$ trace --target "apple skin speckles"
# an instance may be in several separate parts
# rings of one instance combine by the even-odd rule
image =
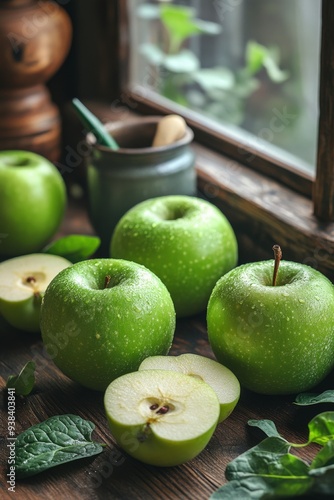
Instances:
[[[137,262],[147,267],[163,281],[172,297],[178,317],[193,315],[205,309],[212,290],[217,280],[237,264],[237,242],[231,225],[219,209],[209,202],[195,197],[185,196],[163,196],[142,202],[128,211],[118,223],[113,234],[110,247],[111,257],[121,258]]]
[[[211,295],[207,310],[207,325],[209,342],[218,361],[230,368],[238,378],[242,386],[259,393],[270,394],[289,394],[309,390],[321,381],[334,368],[334,286],[326,277],[316,270],[306,265],[285,261],[280,264],[276,286],[272,286],[272,277],[274,262],[270,260],[245,264],[229,272],[218,281]]]
[[[46,348],[56,365],[69,377],[87,387],[98,390],[104,390],[111,381],[122,374],[136,370],[145,357],[156,354],[166,355],[171,347],[175,328],[175,312],[172,300],[168,291],[160,279],[143,266],[132,262],[114,259],[95,259],[76,263],[67,270],[58,274],[45,291],[41,312],[41,326],[42,338]],[[105,278],[108,275],[112,276],[108,285],[105,289]]]
[[[65,182],[55,165],[42,156],[30,151],[10,150],[0,152],[0,230],[1,236],[0,243],[0,254],[1,260],[17,256],[39,252],[55,234],[64,217],[67,199]]]

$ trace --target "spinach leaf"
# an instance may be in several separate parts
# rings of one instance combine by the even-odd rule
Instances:
[[[313,485],[309,492],[311,494],[317,495],[318,494],[328,495],[333,499],[334,483],[334,465],[329,465],[329,466],[313,469],[309,471],[310,476],[314,481]]]
[[[211,495],[210,499],[215,500],[256,500],[283,497],[293,497],[301,495],[309,491],[310,487],[312,484],[312,479],[305,476],[299,477],[265,476],[251,476],[241,480],[233,480],[220,488]]]
[[[268,460],[270,461],[289,452],[290,446],[284,439],[276,437],[268,437],[252,448],[237,457],[227,465],[225,473],[227,480],[241,479],[246,476],[254,474],[254,470],[259,470],[259,466]]]
[[[322,403],[334,403],[334,390],[327,390],[322,393],[317,395],[318,394],[312,393],[302,393],[297,395],[294,404],[299,405],[312,405]]]
[[[279,437],[268,437],[256,446],[247,451],[229,463],[226,469],[226,477],[230,482],[218,489],[211,497],[213,499],[239,500],[240,498],[254,500],[273,497],[277,495],[287,496],[300,495],[308,491],[313,483],[313,479],[308,476],[308,465],[297,457],[288,453],[290,446],[287,441]]]
[[[278,497],[293,497],[302,495],[306,493],[315,496],[319,494],[333,496],[334,486],[334,412],[322,412],[309,422],[309,438],[307,442],[302,444],[294,444],[288,442],[278,434],[275,424],[269,420],[250,420],[248,424],[259,428],[269,436],[257,445],[234,459],[227,466],[224,474],[229,482],[212,494],[211,500],[257,500]],[[322,446],[321,450],[317,452],[311,464],[306,463],[298,457],[290,453],[290,449],[307,446],[311,443],[316,443]]]
[[[16,473],[18,478],[28,477],[60,464],[78,459],[95,455],[103,451],[102,444],[91,441],[91,434],[95,426],[92,422],[83,419],[76,415],[68,414],[54,416],[41,423],[33,426],[21,433],[16,440]]]
[[[313,442],[318,444],[323,445],[329,441],[334,439],[334,412],[324,412],[317,415],[310,421],[308,425],[309,431],[309,443]]]
[[[257,427],[263,431],[268,437],[281,437],[277,430],[275,423],[272,421],[267,419],[263,419],[261,420],[250,420],[248,421],[248,425],[252,426]]]
[[[97,250],[100,245],[100,238],[95,236],[79,235],[74,234],[62,237],[46,246],[41,252],[61,256],[74,263],[87,259]]]
[[[15,394],[21,396],[27,396],[32,390],[35,384],[35,363],[32,361],[27,362],[18,375],[13,375],[9,376],[6,384],[6,388],[11,388],[15,389]]]
[[[333,465],[334,463],[334,441],[332,440],[326,443],[316,455],[313,460],[310,466],[310,469],[316,469],[326,467],[329,465]]]

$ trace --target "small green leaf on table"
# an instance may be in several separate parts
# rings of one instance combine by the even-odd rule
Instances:
[[[248,421],[248,425],[255,427],[257,427],[263,431],[268,437],[281,437],[277,430],[275,423],[272,421],[267,419],[263,419],[261,420],[250,420]]]
[[[67,414],[54,416],[41,423],[34,425],[23,432],[16,438],[16,472],[17,478],[22,478],[34,475],[55,466],[82,458],[89,457],[101,453],[104,445],[91,440],[91,434],[95,427],[93,423],[76,415]]]
[[[35,384],[35,369],[36,367],[34,361],[27,362],[18,375],[10,375],[7,380],[6,387],[8,389],[15,389],[15,394],[19,396],[26,396],[30,394]]]
[[[297,395],[294,404],[304,406],[317,404],[324,403],[334,403],[334,390],[327,390],[320,394],[310,393],[301,393]]]
[[[60,256],[65,258],[74,263],[87,259],[97,250],[100,245],[100,238],[95,236],[81,235],[67,235],[51,243],[43,249],[43,253],[46,253]]]

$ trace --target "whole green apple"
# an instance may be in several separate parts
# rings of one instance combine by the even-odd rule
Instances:
[[[32,152],[17,150],[19,151],[0,151],[0,256],[7,258],[40,251],[47,242],[55,233],[62,221],[66,204],[66,193],[65,184],[61,175],[55,166],[45,158]]]
[[[50,282],[59,272],[73,264],[65,258],[55,255],[40,254],[25,255],[6,260],[0,264],[0,313],[9,324],[21,330],[29,332],[40,332],[40,313],[42,298],[45,290]]]
[[[296,262],[282,261],[279,268],[275,285],[273,284],[274,264],[272,260],[245,264],[232,270],[218,281],[211,295],[207,310],[207,325],[209,341],[217,360],[224,364],[234,372],[243,386],[256,392],[270,395],[295,393],[310,389],[320,382],[334,367],[334,286],[322,273],[308,266]]]
[[[114,259],[94,259],[79,262],[60,272],[50,283],[43,298],[41,310],[41,333],[47,352],[63,373],[86,387],[103,391],[113,379],[121,375],[138,369],[141,362],[148,356],[156,354],[164,355],[168,353],[173,339],[175,327],[175,311],[169,292],[159,278],[143,266],[132,262]]]
[[[126,374],[111,382],[105,393],[104,400],[105,409],[110,429],[119,446],[132,456],[142,462],[157,466],[175,466],[190,460],[200,453],[208,443],[217,426],[220,409],[219,401],[215,392],[207,383],[194,377],[174,371],[159,369],[149,369]]]
[[[115,258],[121,258],[137,262],[147,267],[161,279],[169,291],[173,300],[177,316],[189,316],[205,310],[209,298],[216,281],[237,264],[237,244],[234,232],[227,219],[217,207],[207,201],[194,197],[182,195],[173,195],[154,198],[140,203],[131,209],[121,218],[116,227],[111,240],[111,255]]]

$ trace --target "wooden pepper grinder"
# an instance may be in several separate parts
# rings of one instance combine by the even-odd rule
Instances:
[[[58,109],[51,101],[50,94],[44,83],[60,68],[70,48],[72,35],[72,27],[70,19],[65,10],[56,2],[52,0],[0,0],[0,150],[9,149],[23,149],[33,151],[42,155],[53,161],[59,159],[60,153],[61,132],[60,117]]]

